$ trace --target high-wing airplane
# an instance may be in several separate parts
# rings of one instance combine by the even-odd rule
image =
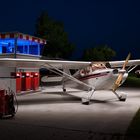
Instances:
[[[70,61],[50,60],[45,60],[25,59],[1,58],[0,61],[0,66],[16,67],[20,67],[20,68],[24,67],[31,68],[45,68],[62,76],[63,77],[62,82],[62,88],[65,93],[67,87],[71,87],[85,90],[86,91],[82,98],[82,103],[85,104],[89,104],[91,98],[95,90],[111,90],[117,97],[120,101],[125,101],[127,96],[124,94],[119,95],[116,91],[119,86],[121,86],[128,76],[129,72],[133,70],[136,66],[140,65],[140,60],[128,60],[130,59],[130,55],[129,53],[126,59],[127,60],[119,61],[99,62],[94,62],[74,61]],[[77,71],[72,75],[71,76],[70,69],[76,69]]]

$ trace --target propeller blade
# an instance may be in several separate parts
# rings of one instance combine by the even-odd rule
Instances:
[[[130,53],[129,53],[123,65],[122,69],[124,70],[127,64],[129,59],[130,59],[131,55]]]
[[[117,79],[114,84],[113,89],[113,91],[117,91],[116,90],[121,84],[123,77],[124,73],[120,73],[117,78]],[[126,64],[127,66],[128,61],[130,58],[131,54],[129,53],[123,65],[122,70],[125,70]]]
[[[122,81],[123,76],[122,72],[120,75],[119,73],[117,80],[116,79],[115,83],[113,87],[113,91],[117,91],[116,90],[120,85]]]

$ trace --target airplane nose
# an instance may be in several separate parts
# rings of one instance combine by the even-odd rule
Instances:
[[[122,74],[126,73],[126,70],[118,69],[114,69],[113,72],[113,74],[123,73]]]
[[[126,70],[121,69],[120,68],[119,73],[126,73]]]

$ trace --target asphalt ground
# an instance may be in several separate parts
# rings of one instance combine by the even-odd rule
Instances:
[[[101,140],[124,139],[128,127],[140,106],[140,89],[134,88],[119,88],[118,93],[127,93],[127,101],[123,102],[118,101],[117,97],[110,91],[96,91],[93,96],[90,105],[85,105],[81,104],[81,99],[77,97],[62,93],[62,89],[57,87],[48,87],[41,92],[31,93],[19,95],[17,96],[18,104],[18,111],[13,119],[6,119],[0,120],[0,140],[6,140],[8,139],[13,140],[18,139],[22,140],[28,139],[51,140],[55,139],[66,140],[76,139],[85,140]],[[71,89],[68,89],[68,93],[75,95],[75,94],[80,97],[85,92],[79,91],[75,91]]]

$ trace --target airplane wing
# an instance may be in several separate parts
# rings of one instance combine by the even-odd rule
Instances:
[[[0,66],[11,67],[19,67],[23,68],[21,67],[27,68],[25,67],[34,68],[39,68],[44,66],[44,64],[46,68],[47,64],[49,68],[49,65],[54,66],[52,67],[58,68],[60,69],[65,67],[69,69],[79,69],[85,67],[89,65],[93,62],[77,61],[73,61],[51,60],[46,60],[30,59],[23,59],[7,58],[0,58]],[[117,61],[101,62],[104,63],[109,63],[112,68],[117,67],[122,67],[125,61],[125,60],[121,61]],[[140,65],[140,59],[136,59],[138,60],[129,60],[127,66],[133,66]],[[96,63],[96,61],[94,62],[95,63]]]
[[[10,67],[27,68],[38,68],[45,67],[49,69],[51,68],[57,70],[55,71],[60,72],[61,75],[65,76],[69,79],[74,81],[75,82],[84,86],[85,86],[90,89],[93,88],[92,86],[82,82],[70,75],[61,70],[58,69],[64,68],[67,67],[65,68],[74,69],[79,69],[87,66],[92,63],[91,62],[75,61],[68,61],[52,60],[45,60],[29,59],[23,59],[7,58],[0,58],[0,66],[6,67]]]
[[[50,65],[56,68],[60,68],[60,69],[64,67],[65,67],[69,69],[79,69],[87,66],[92,62],[76,61],[69,61],[53,60],[46,60],[30,59],[23,59],[7,58],[0,58],[0,66],[11,67],[19,67],[23,68],[21,67],[27,68],[25,67],[32,68],[39,68],[44,66],[44,64],[46,68],[48,64],[48,68]]]
[[[113,69],[114,66],[115,67],[122,67],[125,61],[126,60],[122,61],[110,61],[109,63]],[[135,66],[140,65],[140,59],[136,59],[138,60],[129,60],[127,64],[127,66]]]

